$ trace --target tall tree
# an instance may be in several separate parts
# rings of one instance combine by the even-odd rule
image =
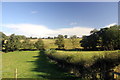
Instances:
[[[64,39],[63,35],[58,35],[57,40],[55,42],[56,45],[58,45],[58,49],[64,49]]]
[[[19,50],[21,44],[19,38],[14,35],[16,34],[12,34],[8,40],[6,41],[5,50],[6,52],[11,51]]]
[[[113,50],[117,48],[118,48],[119,42],[120,30],[119,32],[120,26],[114,25],[114,26],[109,27],[111,28],[105,28],[100,30],[101,32],[100,36],[102,37],[102,41],[105,49],[108,50]]]
[[[116,25],[112,26],[108,28],[101,28],[99,31],[95,30],[91,31],[91,35],[84,37],[83,38],[81,42],[81,46],[87,49],[90,49],[95,50],[99,47],[101,49],[105,50],[109,50],[120,49],[120,26],[119,25]]]
[[[90,40],[89,36],[83,36],[81,42],[80,40],[81,46],[82,47],[86,50],[90,49],[90,42],[89,38]]]

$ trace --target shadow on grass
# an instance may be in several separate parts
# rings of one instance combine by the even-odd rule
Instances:
[[[69,75],[65,72],[66,71],[62,69],[57,66],[57,64],[54,64],[56,63],[50,61],[46,56],[44,53],[44,51],[40,51],[38,56],[32,56],[38,59],[35,60],[37,61],[27,61],[30,62],[34,62],[35,66],[36,64],[36,68],[35,68],[31,71],[38,72],[39,72],[39,75],[37,75],[38,77],[51,80],[59,79],[60,80],[70,80],[68,79],[72,80],[73,79],[74,80],[76,78],[71,75]]]

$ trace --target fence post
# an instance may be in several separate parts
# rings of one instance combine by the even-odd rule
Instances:
[[[15,70],[15,79],[17,80],[17,67]]]

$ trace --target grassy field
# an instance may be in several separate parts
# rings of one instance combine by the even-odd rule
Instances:
[[[82,68],[81,66],[80,68],[81,65],[84,66],[85,70],[87,70],[88,72],[90,71],[86,69],[90,69],[93,70],[89,72],[91,72],[95,70],[99,72],[99,69],[102,67],[103,67],[104,64],[108,64],[106,65],[110,66],[106,68],[109,69],[109,67],[113,69],[113,73],[114,72],[120,73],[120,65],[116,65],[114,64],[119,64],[120,64],[119,60],[120,54],[119,56],[120,52],[119,50],[115,50],[113,51],[58,51],[55,53],[48,51],[46,53],[50,59],[51,59],[59,63],[68,64],[66,65],[64,65],[64,66],[69,68],[70,67],[70,68],[74,66],[77,65],[77,68],[79,65],[79,69],[78,70]],[[120,79],[120,75],[117,74],[118,78],[119,79]],[[116,73],[114,76],[115,80],[116,78]],[[95,66],[99,64],[98,63],[101,64],[98,66]],[[66,66],[69,65],[69,67],[68,66]],[[114,67],[113,65],[114,65],[115,65]],[[112,64],[112,67],[111,66]],[[82,72],[81,73],[82,75]],[[99,62],[100,61],[100,63]],[[101,65],[101,67],[100,66]]]
[[[40,78],[44,79],[51,78],[57,78],[55,77],[59,78],[60,76],[60,78],[64,77],[66,73],[55,65],[54,63],[49,62],[47,58],[42,54],[39,54],[39,51],[17,51],[15,52],[11,52],[3,54],[2,57],[3,61],[2,59],[3,70],[2,68],[3,72],[2,75],[3,78],[15,78],[15,70],[17,67],[18,73],[18,78]]]
[[[2,60],[3,58],[2,62],[3,72],[2,77],[5,78],[15,78],[15,70],[17,67],[18,73],[18,78],[39,78],[43,79],[56,78],[66,78],[64,77],[70,78],[70,75],[66,73],[63,69],[59,68],[55,63],[49,61],[47,57],[46,59],[46,56],[38,51],[14,51],[16,52],[2,53]],[[56,51],[59,53],[53,54],[53,55],[58,58],[63,58],[63,59],[69,56],[72,56],[72,62],[76,62],[77,64],[77,60],[78,62],[81,58],[87,60],[88,60],[94,56],[97,55],[101,55],[105,53],[106,52],[119,52],[117,51]]]
[[[53,48],[57,48],[57,45],[54,44],[56,39],[42,39],[45,45],[45,48],[48,49]],[[73,47],[71,46],[73,46],[70,39],[64,39],[65,41],[65,49],[72,49]],[[83,48],[81,47],[79,41],[80,43],[81,38],[77,38],[76,40],[75,47],[78,48]],[[29,41],[34,42],[38,41],[36,40],[38,39],[32,39]]]
[[[39,54],[39,51],[14,51],[16,52],[11,52],[2,54],[2,60],[3,58],[2,63],[3,71],[2,75],[3,73],[2,77],[5,78],[15,78],[15,70],[17,67],[18,73],[18,78],[45,78],[54,77],[52,78],[57,77],[58,79],[58,76],[61,77],[65,76],[65,72],[63,71],[59,68],[53,63],[50,63],[43,54]]]
[[[114,52],[118,53],[116,52],[120,53],[117,49],[116,51],[56,51],[58,52],[51,55],[59,59],[63,60],[69,57],[71,58],[70,62],[73,63],[77,63],[81,60],[83,60],[87,62],[91,61],[95,56],[103,56],[107,53],[113,53],[114,55]]]

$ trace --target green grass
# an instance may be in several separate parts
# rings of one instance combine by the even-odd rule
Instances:
[[[53,78],[57,77],[58,78],[60,77],[61,78],[65,76],[65,72],[53,63],[48,61],[48,60],[44,54],[39,54],[39,51],[18,51],[14,52],[4,53],[2,56],[2,60],[3,58],[2,63],[3,67],[2,71],[3,69],[2,77],[5,78],[15,78],[15,70],[17,67],[18,71],[18,78],[43,78],[41,79]]]
[[[117,54],[120,54],[120,50],[117,50],[113,51],[58,51],[55,53],[49,53],[49,50],[47,54],[47,51],[46,54],[50,57],[52,57],[50,58],[56,61],[62,61],[66,63],[70,63],[74,65],[74,64],[77,65],[81,64],[85,66],[86,68],[87,66],[89,70],[89,67],[93,66],[96,61],[101,57],[103,58],[101,59],[106,59],[106,58],[110,59],[109,58],[114,61],[115,59],[119,60],[118,59],[119,55]],[[113,67],[114,71],[115,72],[116,72],[120,73],[120,65]],[[114,65],[114,63],[111,63],[107,66],[111,65]],[[118,60],[117,62],[118,65]],[[104,61],[106,60],[102,60]],[[120,79],[120,76],[119,77]]]
[[[54,78],[59,78],[70,77],[70,75],[69,75],[62,69],[57,66],[54,62],[50,62],[43,53],[39,53],[39,51],[14,51],[16,52],[2,53],[2,65],[3,69],[1,70],[3,70],[2,77],[5,78],[14,78],[15,76],[15,70],[17,67],[18,71],[18,78],[39,78],[43,79]],[[97,55],[101,55],[106,52],[119,52],[117,51],[56,51],[59,53],[54,53],[53,56],[55,56],[55,57],[63,59],[69,56],[72,56],[72,58],[71,62],[76,62],[77,64],[77,60],[78,62],[81,58],[85,58],[84,59],[88,60],[94,56]]]
[[[57,45],[55,45],[55,39],[43,39],[44,45],[45,43],[45,48],[48,49],[53,48],[57,48]]]
[[[93,59],[94,56],[103,56],[107,53],[118,52],[118,50],[114,51],[56,51],[58,52],[51,55],[54,56],[54,57],[62,60],[66,60],[67,57],[70,57],[71,58],[70,62],[73,63],[78,63],[81,59],[85,61],[89,61]],[[119,53],[120,53],[120,52],[119,51]]]
[[[22,78],[26,77],[30,78],[28,77],[33,77],[37,74],[33,72],[30,70],[35,67],[33,63],[27,62],[30,61],[35,61],[35,57],[34,59],[33,56],[37,55],[38,51],[34,51],[32,52],[28,51],[22,52],[24,51],[21,52],[17,51],[15,52],[11,52],[3,54],[2,59],[3,59],[2,63],[3,61],[3,76],[1,77],[6,78],[14,78],[15,76],[15,70],[17,67],[18,71],[18,77]]]

